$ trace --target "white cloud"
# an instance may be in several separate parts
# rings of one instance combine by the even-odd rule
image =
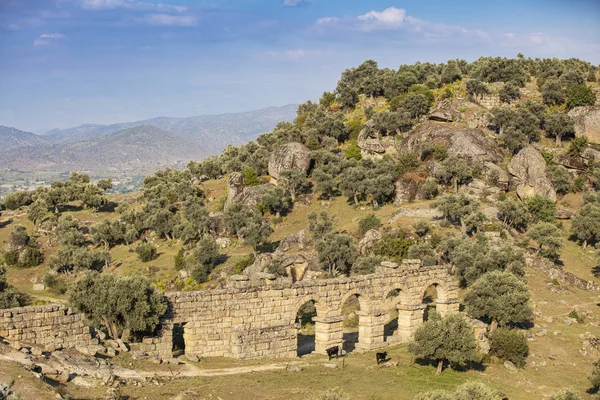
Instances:
[[[357,19],[363,22],[363,27],[361,28],[365,30],[384,29],[395,28],[399,27],[405,22],[406,12],[404,9],[399,9],[394,7],[390,7],[381,12],[371,11],[363,15],[358,16]]]
[[[294,7],[302,5],[307,4],[311,1],[309,0],[284,0],[283,5],[287,7]]]
[[[156,4],[147,2],[140,2],[133,0],[81,0],[81,4],[82,8],[90,10],[100,10],[124,8],[131,9],[144,10],[182,12],[188,11],[188,8],[184,6],[164,4],[160,3]]]
[[[281,51],[270,51],[266,53],[270,56],[276,58],[288,60],[295,61],[305,58],[319,56],[325,53],[321,50],[315,49],[305,49],[299,48],[297,49],[293,49]]]
[[[333,24],[337,22],[339,18],[335,17],[325,17],[318,19],[316,22],[317,25],[322,25]]]
[[[173,15],[156,13],[157,14],[149,14],[140,19],[140,21],[151,25],[174,26],[193,26],[197,24],[196,18],[192,16],[177,16]]]
[[[39,36],[39,38],[35,39],[33,43],[34,46],[45,46],[53,44],[60,40],[68,39],[67,38],[67,36],[63,34],[59,33],[44,33]]]

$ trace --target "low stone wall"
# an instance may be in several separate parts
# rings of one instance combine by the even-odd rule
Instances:
[[[90,345],[92,340],[91,329],[87,324],[83,315],[75,313],[63,305],[45,305],[43,306],[32,306],[0,310],[0,337],[15,342],[31,344],[45,347],[45,349],[51,351],[58,348]]]

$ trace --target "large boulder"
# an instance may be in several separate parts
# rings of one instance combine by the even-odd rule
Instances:
[[[271,177],[276,180],[280,178],[280,173],[285,170],[298,170],[306,173],[310,167],[311,157],[310,149],[301,143],[292,142],[274,148],[270,156],[268,167],[268,172]]]
[[[256,206],[261,201],[262,197],[267,190],[274,186],[270,184],[266,184],[246,187],[244,185],[244,177],[242,173],[238,172],[232,172],[228,177],[227,200],[226,198],[225,207],[234,203],[241,203],[250,206]]]
[[[382,142],[380,138],[379,132],[375,129],[373,121],[369,120],[364,127],[360,132],[357,139],[357,144],[361,151],[361,155],[366,158],[380,157],[384,154],[386,150],[386,146]]]
[[[422,155],[427,152],[431,151],[432,147],[436,145],[446,146],[448,155],[456,156],[468,162],[484,164],[487,163],[498,163],[502,161],[503,156],[501,151],[494,141],[486,137],[483,131],[479,129],[472,129],[445,124],[441,124],[433,122],[427,122],[422,124],[411,132],[405,139],[403,143],[403,147],[410,151],[414,151]]]
[[[556,192],[546,175],[546,161],[537,149],[531,146],[528,146],[520,151],[510,162],[508,166],[508,170],[515,179],[517,186],[517,194],[522,199],[530,198],[536,195],[540,195],[556,201]]]
[[[582,106],[573,108],[568,114],[574,120],[575,136],[578,137],[586,137],[589,142],[600,143],[600,106]]]
[[[425,178],[417,174],[411,173],[407,173],[395,182],[395,196],[394,205],[398,206],[407,203],[417,200],[424,200],[426,197],[423,187],[425,182]]]
[[[382,239],[382,234],[375,229],[371,229],[365,233],[364,237],[359,241],[358,245],[359,251],[363,256],[367,256],[379,243]]]

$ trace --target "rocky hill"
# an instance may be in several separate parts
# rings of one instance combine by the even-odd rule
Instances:
[[[10,150],[20,148],[26,148],[34,146],[38,146],[47,144],[47,140],[44,138],[29,132],[22,131],[15,128],[0,126],[0,151]]]

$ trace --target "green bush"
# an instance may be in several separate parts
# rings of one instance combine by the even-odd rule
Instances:
[[[247,267],[253,264],[255,259],[254,254],[249,254],[236,262],[232,270],[232,274],[242,274]]]
[[[155,246],[148,242],[144,241],[137,246],[135,250],[139,260],[143,262],[147,262],[152,260],[157,257],[157,250]]]
[[[50,292],[61,295],[67,292],[68,287],[64,279],[60,278],[57,274],[45,274],[42,280],[44,284]]]
[[[365,235],[368,230],[374,229],[378,229],[382,226],[381,221],[378,217],[373,214],[370,214],[365,217],[359,221],[358,228],[358,232],[361,237]]]
[[[491,348],[490,349],[490,353],[503,360],[509,361],[520,367],[524,365],[524,362],[529,352],[527,340],[525,336],[521,331],[514,329],[502,328],[498,328],[489,335]]]

